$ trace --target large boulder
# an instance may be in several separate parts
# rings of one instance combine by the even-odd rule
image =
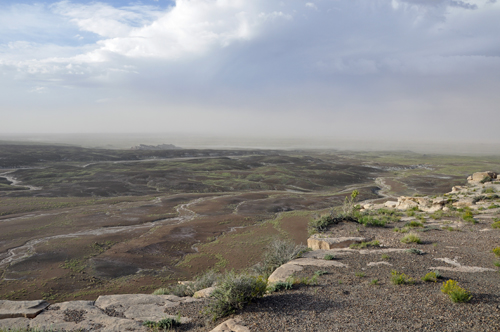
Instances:
[[[397,204],[396,209],[402,210],[407,210],[413,208],[417,208],[425,212],[433,213],[442,209],[446,202],[446,199],[440,198],[432,199],[428,197],[419,197],[399,196]]]
[[[337,248],[344,248],[348,247],[354,243],[359,243],[369,241],[365,238],[361,237],[345,237],[333,238],[325,237],[321,234],[313,234],[308,240],[308,247],[314,250],[327,250]]]

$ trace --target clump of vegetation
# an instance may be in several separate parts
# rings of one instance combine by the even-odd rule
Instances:
[[[212,287],[217,280],[221,276],[213,270],[210,270],[200,276],[196,277],[193,282],[189,282],[182,284],[176,284],[166,288],[162,288],[158,289],[153,292],[154,295],[163,295],[170,294],[175,295],[181,297],[189,296],[193,296],[196,291],[207,288]]]
[[[440,271],[433,271],[428,273],[423,277],[420,279],[424,281],[425,282],[437,282],[437,278],[438,280],[441,276],[439,272]]]
[[[241,309],[250,302],[263,296],[267,289],[267,283],[266,279],[245,274],[238,275],[233,270],[224,276],[218,283],[211,297],[215,300],[205,308],[205,313],[210,316],[211,316],[214,321],[219,318],[224,317],[233,313],[237,310]]]
[[[451,231],[461,231],[460,229],[450,226],[444,226],[442,227],[441,228],[441,229]]]
[[[392,270],[391,273],[391,282],[395,285],[410,284],[414,284],[415,282],[415,280],[407,275],[403,273],[399,273],[398,271],[394,270]]]
[[[489,206],[488,205],[488,209],[491,209],[500,208],[500,205],[494,203]]]
[[[422,242],[420,238],[416,234],[412,233],[411,233],[409,234],[408,234],[401,239],[401,242],[406,244],[413,243],[421,244]]]
[[[415,248],[411,248],[404,251],[407,253],[419,255],[422,255],[423,253],[423,251]]]
[[[385,260],[389,260],[390,258],[390,256],[386,254],[382,254],[381,259]]]
[[[491,224],[492,228],[497,229],[499,229],[500,227],[500,220],[499,218],[495,218],[497,219],[494,219],[494,223]]]
[[[466,222],[476,223],[476,220],[474,219],[472,211],[468,210],[467,210],[461,215],[461,219]]]
[[[411,221],[407,223],[402,227],[408,227],[413,228],[420,227],[424,227],[424,226],[421,222],[415,221]]]
[[[174,318],[165,318],[157,322],[147,320],[147,321],[143,322],[143,326],[146,326],[152,329],[157,330],[161,329],[164,330],[169,330],[174,327],[180,326],[181,325],[180,316],[180,314],[178,317]]]
[[[335,256],[331,254],[327,254],[322,258],[325,260],[334,260],[335,258]]]
[[[408,227],[404,227],[400,229],[401,228],[395,227],[393,230],[394,232],[407,233],[409,232],[409,228]]]
[[[371,280],[370,284],[373,285],[378,285],[378,281],[380,281],[378,279],[375,279]]]
[[[459,286],[457,282],[451,279],[445,282],[444,282],[441,288],[441,290],[443,293],[448,295],[452,302],[457,303],[462,303],[470,301],[472,297],[471,293],[467,290]]]
[[[379,218],[376,218],[370,215],[364,215],[366,216],[361,216],[357,221],[365,226],[379,227],[383,227],[386,225],[387,221],[384,220]]]
[[[495,247],[497,248],[492,249],[492,252],[498,257],[500,257],[500,247]]]
[[[271,293],[274,292],[278,292],[282,290],[288,290],[293,288],[293,283],[289,281],[281,282],[283,281],[280,281],[273,283],[267,288],[267,292]]]
[[[314,274],[318,276],[322,276],[323,275],[328,274],[328,271],[322,270],[316,270]]]
[[[310,221],[308,225],[308,231],[310,235],[315,234],[313,233],[323,232],[328,229],[329,226],[331,225],[339,222],[339,220],[334,218],[332,215],[326,215],[328,216],[323,216],[318,219]]]
[[[362,249],[368,247],[378,247],[380,246],[380,242],[377,240],[373,240],[375,241],[356,243],[354,243],[349,246],[349,248],[354,249]]]
[[[444,211],[440,210],[438,211],[437,211],[431,214],[430,217],[431,218],[435,220],[441,219],[443,217],[444,213]]]
[[[496,193],[495,189],[491,187],[487,187],[489,188],[484,188],[481,193],[486,194],[492,194]]]
[[[366,276],[367,275],[363,272],[356,272],[355,275],[356,276],[361,278]]]
[[[297,245],[291,241],[283,240],[274,240],[270,245],[264,256],[262,263],[257,264],[253,268],[255,272],[266,277],[270,275],[273,271],[282,265],[292,260],[301,256],[307,249],[304,245]]]
[[[490,176],[486,176],[479,182],[483,184],[487,182],[491,182],[493,180]]]

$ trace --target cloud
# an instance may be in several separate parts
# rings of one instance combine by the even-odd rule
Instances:
[[[401,119],[418,123],[415,136],[425,125],[418,115],[435,116],[443,123],[454,109],[466,114],[465,105],[482,104],[480,111],[486,117],[494,116],[496,98],[490,97],[500,86],[500,46],[498,42],[500,5],[491,1],[411,0],[304,1],[294,0],[179,0],[167,7],[144,6],[139,3],[127,6],[113,6],[99,2],[85,4],[63,1],[48,5],[14,5],[0,10],[0,86],[11,92],[9,98],[0,102],[0,106],[21,104],[22,94],[40,87],[44,93],[30,93],[31,102],[62,113],[77,102],[81,113],[96,108],[113,119],[123,113],[123,124],[130,115],[127,129],[139,124],[141,116],[162,119],[154,122],[158,129],[167,121],[174,129],[198,118],[200,129],[204,125],[223,130],[223,119],[231,119],[234,132],[243,131],[247,124],[257,131],[262,116],[272,113],[276,123],[293,119],[291,127],[300,128],[301,124],[314,134],[316,125],[326,130],[328,122],[339,121],[345,128],[357,118],[366,119],[362,127],[368,131],[372,123],[390,130],[380,119]],[[140,128],[148,128],[145,121]],[[249,120],[255,114],[258,120]],[[246,121],[238,123],[239,116]]]

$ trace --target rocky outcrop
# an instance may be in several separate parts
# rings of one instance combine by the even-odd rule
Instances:
[[[398,198],[395,208],[401,210],[407,210],[413,208],[417,208],[422,211],[432,213],[440,210],[444,207],[447,202],[445,199],[439,197],[439,198],[432,199],[427,197],[416,197],[402,196]]]
[[[480,183],[482,181],[488,178],[491,179],[496,179],[498,175],[497,173],[490,171],[486,171],[484,172],[478,172],[474,173],[470,176],[467,179],[469,183],[474,184]]]
[[[354,243],[359,243],[368,241],[368,239],[361,237],[346,237],[332,238],[324,237],[320,234],[314,234],[309,238],[307,243],[309,248],[313,250],[327,250],[337,248],[345,248],[349,246]]]
[[[269,276],[268,281],[269,284],[277,282],[284,282],[295,273],[303,270],[302,266],[332,267],[346,267],[348,266],[338,261],[332,260],[327,260],[308,258],[298,258],[287,263],[283,265],[278,268]]]

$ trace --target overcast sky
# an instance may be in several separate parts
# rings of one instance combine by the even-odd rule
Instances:
[[[490,0],[243,0],[43,1],[1,0],[0,8],[0,133],[138,132],[189,133],[256,136],[369,138],[416,140],[452,140],[500,143],[500,1]]]

